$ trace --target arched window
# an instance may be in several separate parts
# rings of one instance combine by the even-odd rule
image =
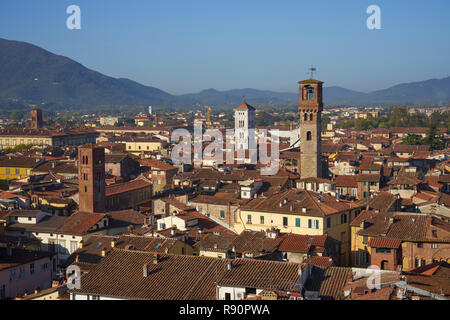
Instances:
[[[313,113],[311,113],[310,116],[310,121],[313,121]]]
[[[308,116],[307,113],[304,113],[304,121],[307,121],[308,120]]]
[[[312,135],[311,131],[308,131],[307,134],[307,141],[311,141],[312,139]]]

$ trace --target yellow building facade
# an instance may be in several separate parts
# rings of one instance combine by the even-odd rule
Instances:
[[[239,234],[246,230],[259,231],[265,231],[269,229],[278,229],[282,233],[289,233],[305,235],[327,235],[341,242],[341,265],[350,265],[350,249],[351,245],[350,222],[362,211],[363,207],[359,205],[354,204],[343,210],[338,210],[343,208],[343,203],[340,201],[340,208],[332,212],[322,212],[322,214],[318,214],[321,203],[318,203],[319,207],[312,207],[316,205],[309,203],[299,210],[292,208],[292,212],[283,212],[280,210],[257,210],[245,207],[237,211],[234,228]],[[337,202],[332,196],[332,201]],[[286,206],[290,207],[287,202]],[[269,197],[268,201],[271,201]]]

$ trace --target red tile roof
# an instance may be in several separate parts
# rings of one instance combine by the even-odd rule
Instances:
[[[402,241],[397,239],[379,238],[371,238],[369,241],[369,247],[378,248],[387,248],[398,249],[401,245]]]

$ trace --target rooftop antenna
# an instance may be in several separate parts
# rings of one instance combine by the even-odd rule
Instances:
[[[314,74],[317,70],[318,69],[312,66],[307,70],[309,70],[310,78],[310,79],[314,79]]]

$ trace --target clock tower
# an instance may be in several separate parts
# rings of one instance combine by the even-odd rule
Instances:
[[[307,80],[299,81],[299,104],[298,104],[300,119],[300,142],[301,140],[300,171],[301,179],[322,177],[321,146],[321,112],[323,111],[322,92],[322,88],[323,82],[311,78]]]

